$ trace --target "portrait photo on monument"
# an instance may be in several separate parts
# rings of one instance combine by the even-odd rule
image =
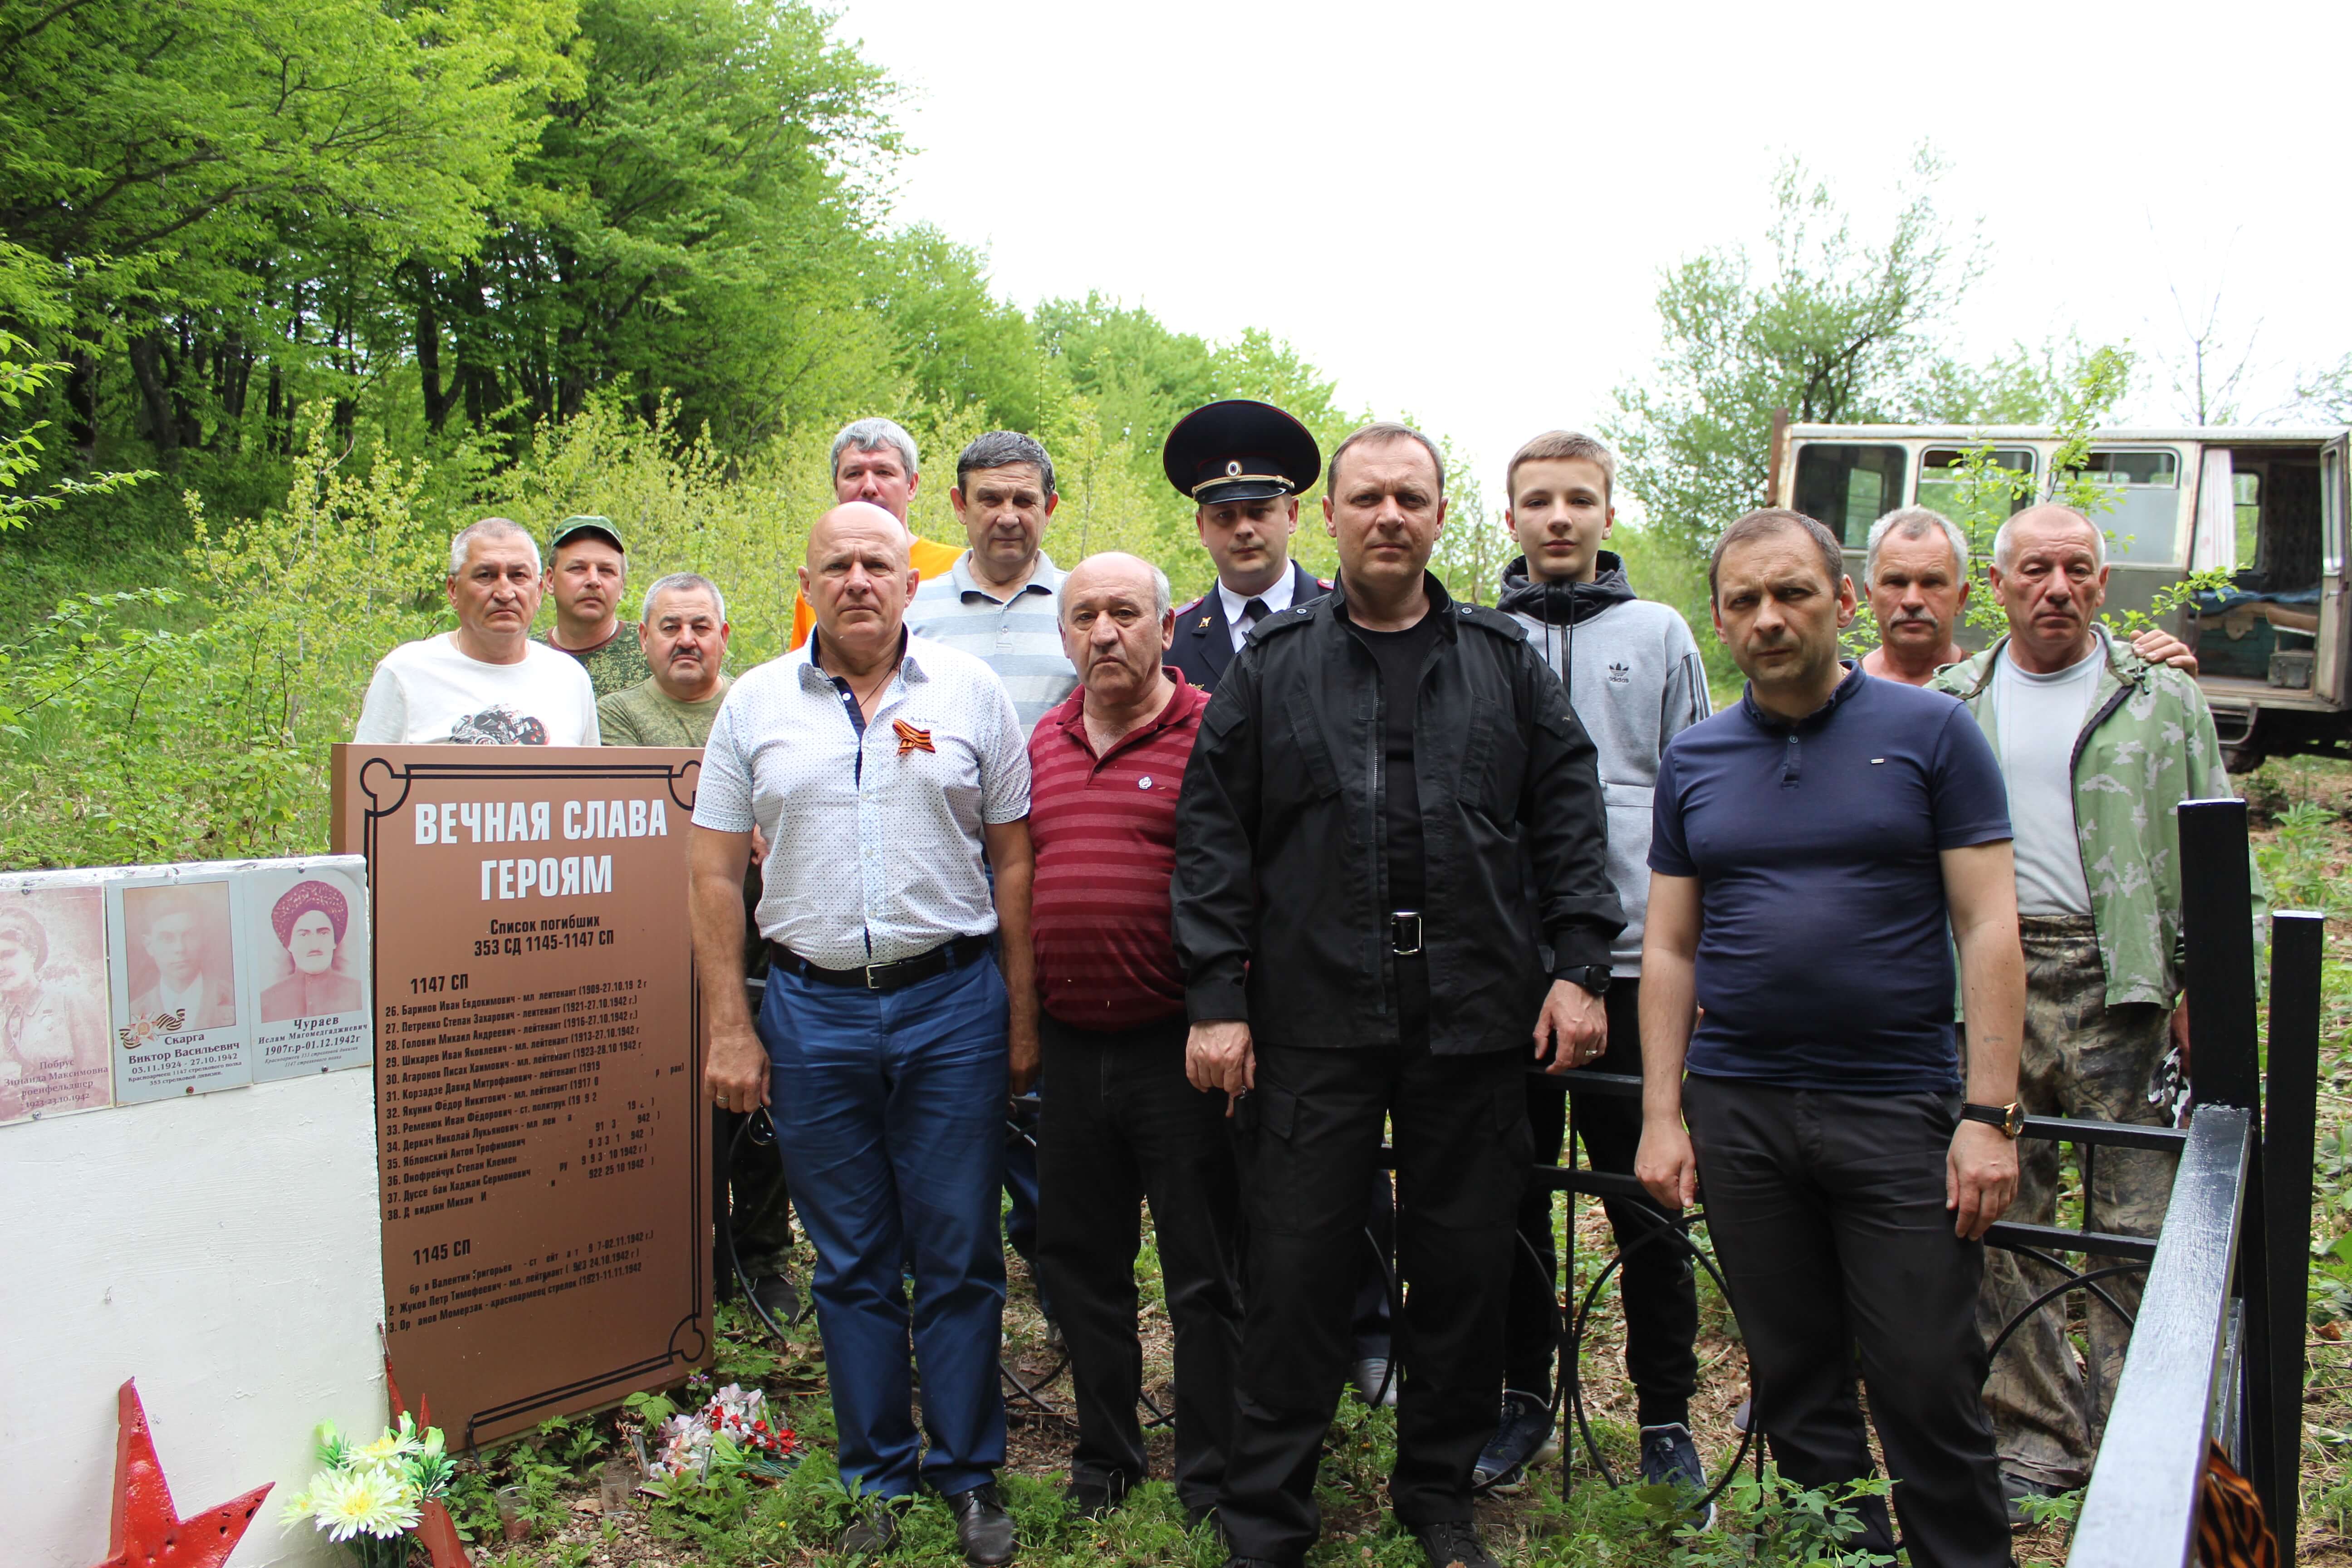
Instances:
[[[36,883],[0,890],[0,1123],[109,1106],[111,1086],[107,1047],[108,1006],[103,896],[98,886],[42,886]]]
[[[116,1100],[122,1104],[249,1083],[247,1014],[240,1007],[235,883],[228,876],[152,882],[117,881],[107,888],[114,1011]]]
[[[346,862],[270,863],[247,869],[244,889],[247,975],[255,1020],[254,1067],[257,1080],[361,1065],[372,1059],[366,990],[371,957],[363,866],[353,857]]]

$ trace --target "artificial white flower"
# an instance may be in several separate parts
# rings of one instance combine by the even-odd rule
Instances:
[[[394,1537],[417,1526],[420,1515],[415,1494],[404,1479],[391,1471],[373,1466],[363,1466],[320,1478],[311,1506],[320,1528],[327,1531],[332,1542],[343,1542],[362,1532],[377,1538]]]

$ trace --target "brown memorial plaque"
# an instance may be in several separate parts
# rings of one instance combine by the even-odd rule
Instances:
[[[701,1090],[701,1030],[688,922],[687,836],[701,755],[696,749],[341,745],[332,749],[336,848],[367,857],[372,910],[378,1147],[388,1346],[405,1398],[429,1397],[436,1421],[467,1447],[677,1380],[710,1360],[712,1313],[709,1123]]]

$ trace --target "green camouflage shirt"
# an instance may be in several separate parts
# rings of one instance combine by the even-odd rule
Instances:
[[[722,674],[717,692],[701,702],[681,702],[667,695],[650,677],[636,686],[603,697],[597,704],[603,744],[609,746],[700,746],[705,745],[730,681]]]
[[[2178,960],[2183,921],[2176,808],[2182,801],[2233,795],[2209,707],[2193,678],[2168,666],[2149,666],[2125,643],[2096,628],[2106,656],[2089,712],[2076,741],[2073,773],[2077,835],[2106,983],[2105,1005],[2144,1002],[2171,1008],[2182,989]],[[1984,652],[1939,672],[1930,685],[1964,701],[1999,753],[1993,667],[2008,639],[2005,636]],[[2252,872],[2257,954],[2264,943],[2265,899],[2259,870]]]
[[[595,648],[583,652],[562,647],[552,640],[551,635],[536,639],[578,660],[589,675],[595,696],[600,699],[648,679],[652,672],[645,658],[635,626],[622,622],[611,637]]]

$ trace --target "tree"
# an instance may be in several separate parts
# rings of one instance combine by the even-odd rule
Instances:
[[[1909,198],[1883,242],[1861,242],[1828,192],[1792,160],[1782,166],[1775,181],[1776,217],[1767,235],[1770,258],[1763,278],[1742,248],[1717,248],[1686,261],[1665,276],[1656,299],[1665,345],[1653,376],[1618,390],[1618,411],[1603,426],[1620,448],[1622,480],[1645,506],[1650,525],[1690,549],[1703,546],[1732,518],[1759,503],[1767,477],[1770,423],[1776,408],[1804,423],[1937,418],[1955,401],[1985,398],[1982,383],[1938,353],[1931,330],[1961,299],[1979,270],[1975,250],[1954,233],[1932,203],[1939,163],[1924,148],[1914,161]]]
[[[325,251],[394,258],[419,249],[466,250],[533,132],[539,98],[577,79],[558,47],[574,29],[572,0],[461,0],[381,5],[355,0],[82,0],[16,11],[0,28],[0,235],[57,268],[73,313],[56,336],[70,369],[72,414],[86,427],[97,419],[99,356],[123,353],[140,427],[167,465],[242,414],[257,363],[273,360],[272,385],[315,356],[353,347],[366,307],[347,290],[306,288]],[[303,330],[321,292],[341,309],[324,344]]]

